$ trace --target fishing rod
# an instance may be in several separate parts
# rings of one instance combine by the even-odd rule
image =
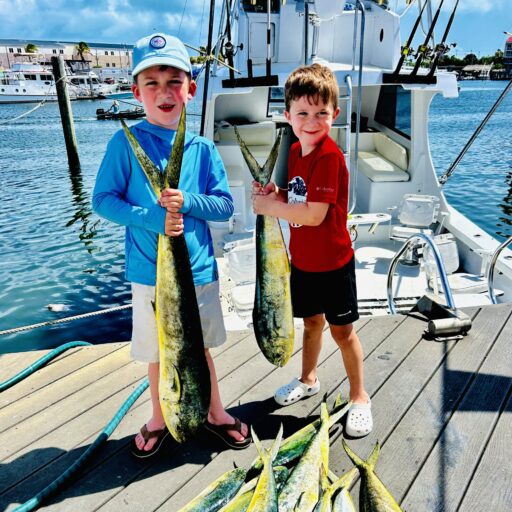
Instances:
[[[445,0],[441,0],[438,8],[433,19],[428,32],[426,35],[424,43],[419,47],[417,54],[417,59],[411,75],[414,76],[416,75],[419,69],[424,58],[427,54],[429,50],[428,43],[431,38],[442,8],[444,1]]]
[[[427,76],[430,78],[432,78],[436,70],[439,61],[441,57],[447,53],[449,49],[449,45],[445,44],[454,19],[456,10],[458,6],[459,0],[457,0],[453,9],[450,17],[447,24],[443,37],[440,43],[436,46],[434,51],[435,55],[432,61],[430,66],[430,70]]]
[[[416,32],[419,26],[425,8],[428,3],[428,0],[424,0],[424,3],[420,10],[420,12],[416,20],[408,39],[406,43],[402,48],[402,51],[400,59],[393,74],[398,75],[400,72],[404,62],[406,58],[409,54],[411,49],[411,45]]]
[[[497,109],[512,86],[512,79],[511,79],[496,101],[495,103],[483,120],[471,137],[462,150],[458,156],[450,166],[448,170],[438,179],[439,183],[443,186],[447,181],[453,173],[455,169],[476,138],[479,134],[495,111]]]

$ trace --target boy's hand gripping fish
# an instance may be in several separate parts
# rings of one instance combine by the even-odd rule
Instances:
[[[210,400],[210,376],[205,354],[199,313],[189,256],[183,233],[177,237],[158,235],[156,291],[156,301],[155,308],[158,333],[160,357],[160,369],[159,390],[160,402],[166,425],[173,436],[179,442],[183,442],[205,422],[208,413]],[[160,171],[145,153],[137,140],[121,119],[123,129],[133,151],[157,197],[165,187],[178,188],[179,179],[184,149],[186,115],[183,109],[169,160],[164,173]]]
[[[290,265],[279,221],[276,217],[257,215],[256,222],[256,278],[255,299],[253,311],[253,322],[256,340],[262,352],[268,361],[277,366],[284,366],[287,362],[292,353],[294,344],[294,329],[290,290]],[[242,154],[255,181],[264,186],[269,182],[278,154],[281,137],[281,132],[277,137],[270,154],[262,168],[250,152],[235,126],[234,128]]]

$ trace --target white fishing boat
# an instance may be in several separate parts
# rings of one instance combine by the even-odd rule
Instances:
[[[458,308],[512,301],[512,255],[506,246],[480,228],[449,204],[443,192],[443,183],[455,168],[455,164],[447,175],[439,179],[433,164],[428,137],[429,106],[436,93],[450,99],[458,96],[456,75],[437,69],[438,60],[448,48],[447,37],[454,12],[446,27],[439,27],[438,14],[429,1],[404,6],[403,12],[394,12],[385,0],[359,0],[352,2],[341,0],[291,1],[243,0],[239,2],[226,0],[222,9],[221,31],[218,35],[226,60],[235,70],[214,63],[208,77],[202,132],[215,142],[225,164],[235,204],[235,215],[228,221],[210,223],[223,274],[226,321],[228,327],[241,328],[250,324],[254,293],[255,265],[253,231],[255,221],[250,196],[252,178],[241,154],[233,129],[234,124],[260,164],[265,161],[279,130],[285,130],[275,174],[284,173],[291,134],[283,115],[283,87],[288,74],[301,64],[318,62],[331,68],[339,82],[341,111],[330,134],[344,153],[350,172],[350,232],[354,243],[360,312],[373,315],[408,310],[413,306],[431,315],[441,305],[434,334],[444,333],[463,334],[470,326]],[[404,63],[419,24],[427,27],[428,33],[415,36],[424,41],[412,62]],[[400,31],[403,16],[411,16],[415,23],[409,38]],[[436,46],[432,41],[434,27],[445,36]],[[288,226],[282,223],[285,241],[288,235]],[[421,67],[422,60],[431,62],[429,67]]]
[[[51,68],[40,64],[27,62],[19,62],[12,65],[10,69],[0,73],[0,103],[30,103],[44,101],[57,101],[57,93],[52,70]],[[97,75],[92,72],[80,72],[74,73],[66,67],[66,79],[68,86],[68,92],[71,100],[89,98],[105,97],[118,92],[118,84],[108,84],[100,82]]]
[[[47,101],[57,101],[57,96],[52,69],[35,63],[14,63],[10,69],[0,73],[0,103],[23,103],[38,102],[44,99]]]

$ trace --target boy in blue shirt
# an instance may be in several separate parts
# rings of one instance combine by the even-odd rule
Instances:
[[[212,241],[207,222],[227,220],[233,214],[233,204],[223,163],[213,143],[186,131],[183,161],[178,189],[165,189],[158,201],[121,129],[111,139],[99,170],[93,194],[93,209],[100,215],[114,222],[125,226],[126,277],[132,284],[133,325],[131,354],[134,359],[147,363],[153,414],[135,438],[131,453],[141,458],[155,454],[169,433],[165,425],[159,401],[159,354],[157,330],[153,304],[155,296],[157,241],[158,235],[177,236],[184,234],[190,258],[199,309],[211,384],[210,408],[205,428],[217,435],[230,447],[238,449],[247,447],[251,441],[247,426],[227,413],[222,405],[214,365],[209,349],[221,345],[226,338],[219,296],[218,276]],[[186,49],[180,40],[166,34],[153,34],[137,41],[133,51],[133,94],[144,106],[147,119],[130,128],[149,158],[163,173],[168,160],[182,109],[195,94],[197,86],[191,78],[191,63]]]

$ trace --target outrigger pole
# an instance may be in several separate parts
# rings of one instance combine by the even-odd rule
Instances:
[[[434,51],[435,55],[433,60],[430,66],[430,70],[428,74],[430,78],[434,76],[439,60],[443,55],[447,53],[449,46],[445,44],[455,16],[456,11],[458,6],[459,0],[457,0],[453,9],[445,30],[443,37],[440,43],[436,46]]]
[[[447,181],[453,173],[455,169],[462,159],[474,141],[486,124],[495,111],[497,109],[512,86],[512,81],[511,79],[498,98],[493,106],[473,134],[460,153],[454,161],[450,166],[448,170],[438,179],[439,183],[443,186]]]
[[[417,57],[411,76],[416,76],[424,58],[427,54],[429,50],[428,42],[431,38],[442,8],[444,1],[445,0],[441,0],[440,3],[425,39],[424,43],[420,46],[417,53]]]
[[[200,135],[204,136],[205,121],[207,104],[208,97],[209,81],[211,60],[212,59],[208,58],[206,63],[205,72],[205,76],[203,94],[202,110],[201,115]],[[209,25],[208,32],[207,51],[207,55],[210,56],[212,51],[213,26],[214,22],[215,0],[210,0]]]

